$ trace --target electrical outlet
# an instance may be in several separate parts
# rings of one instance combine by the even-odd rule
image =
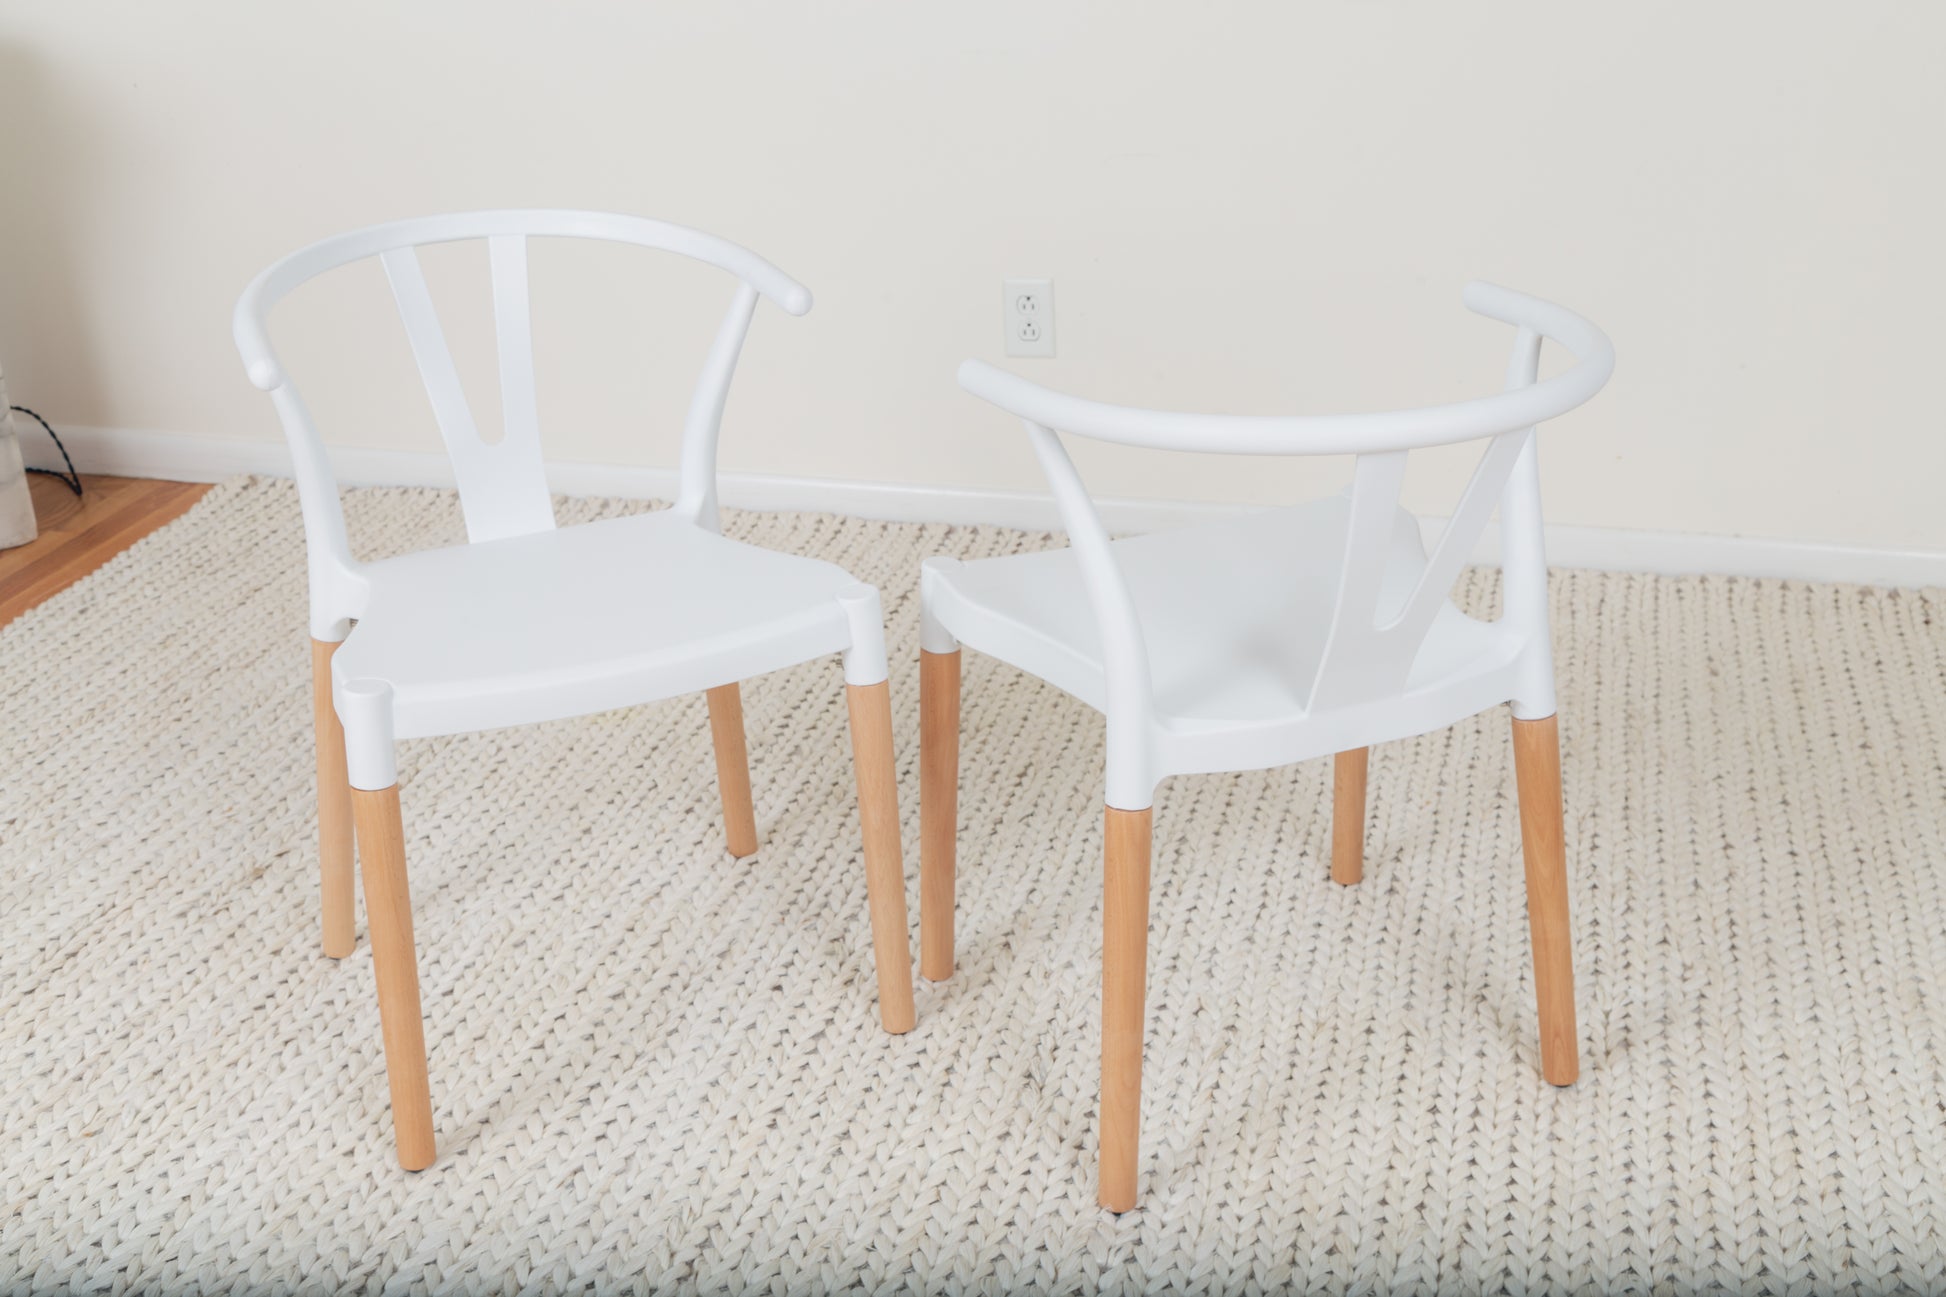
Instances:
[[[1054,330],[1054,303],[1051,280],[1043,279],[1008,279],[1003,282],[1003,338],[1005,355],[1021,357],[1051,357],[1055,355]]]

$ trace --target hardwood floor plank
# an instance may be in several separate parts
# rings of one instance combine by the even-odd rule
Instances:
[[[37,539],[28,545],[0,550],[0,582],[11,577],[63,541],[81,533],[111,511],[118,511],[126,494],[149,484],[139,479],[83,476],[84,496],[76,498],[63,483],[43,475],[31,475],[28,480],[39,532]]]
[[[0,625],[71,585],[153,531],[180,516],[209,490],[208,484],[83,475],[84,494],[78,501],[59,481],[36,474],[30,481],[43,533],[27,545],[0,552]]]
[[[27,548],[39,550],[0,583],[0,624],[76,582],[176,514],[169,507],[178,502],[177,483],[143,483],[139,488],[123,491],[91,512],[88,525],[39,539]]]
[[[139,519],[148,508],[168,496],[172,484],[157,482],[140,484],[101,501],[91,501],[84,519],[46,534],[16,552],[23,558],[4,578],[15,588],[75,562],[97,547],[108,534],[126,525],[131,516]]]
[[[6,552],[14,560],[0,576],[0,590],[16,592],[88,558],[110,534],[126,526],[131,518],[139,520],[149,508],[170,496],[175,483],[159,482],[130,483],[110,495],[87,499],[84,512],[67,524],[43,533],[31,544]]]

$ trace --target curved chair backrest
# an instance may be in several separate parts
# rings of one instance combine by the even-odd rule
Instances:
[[[1563,307],[1478,281],[1463,293],[1468,308],[1518,328],[1503,392],[1459,403],[1394,412],[1317,416],[1202,415],[1118,407],[1053,392],[979,361],[965,361],[958,374],[965,389],[1023,419],[1077,554],[1102,631],[1110,717],[1145,718],[1153,712],[1148,669],[1134,606],[1108,543],[1108,535],[1056,433],[1064,432],[1131,446],[1209,453],[1356,456],[1347,533],[1332,623],[1310,695],[1310,712],[1372,701],[1402,687],[1422,641],[1497,503],[1502,509],[1505,620],[1546,641],[1546,574],[1532,433],[1537,424],[1580,406],[1602,388],[1613,369],[1613,348],[1598,328]],[[1414,588],[1381,604],[1383,579],[1410,450],[1481,439],[1488,445]],[[1544,382],[1537,381],[1541,340],[1555,341],[1576,357],[1572,368]],[[1543,660],[1545,691],[1551,707],[1551,661]]]
[[[335,236],[292,253],[257,275],[238,300],[233,317],[234,338],[252,383],[272,395],[292,450],[310,552],[314,614],[320,597],[352,577],[342,517],[328,458],[307,410],[275,354],[266,329],[270,308],[297,286],[326,272],[375,255],[387,275],[455,473],[469,538],[480,541],[547,530],[555,525],[540,452],[527,277],[527,240],[534,237],[588,238],[671,252],[726,270],[742,282],[717,332],[690,403],[683,433],[677,510],[712,528],[717,524],[715,472],[717,434],[732,372],[759,296],[767,297],[795,316],[810,310],[809,290],[740,245],[688,228],[638,217],[583,211],[508,210],[447,215],[393,222]],[[481,440],[419,264],[417,246],[474,239],[487,241],[505,434],[497,444]]]

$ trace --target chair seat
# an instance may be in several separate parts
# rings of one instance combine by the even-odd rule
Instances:
[[[1110,546],[1129,588],[1147,647],[1158,722],[1183,731],[1288,725],[1305,714],[1339,588],[1350,500],[1333,497],[1213,523],[1117,540]],[[968,645],[1037,675],[1104,712],[1106,688],[1098,627],[1075,551],[1065,549],[934,566],[933,611],[954,635]],[[1409,674],[1406,693],[1500,671],[1512,660],[1519,643],[1499,628],[1467,617],[1448,601],[1442,606]],[[1401,608],[1427,564],[1417,520],[1401,509],[1394,529],[1379,604],[1381,611]]]
[[[847,618],[835,596],[858,585],[841,567],[729,540],[666,510],[507,538],[413,553],[363,566],[370,596],[352,631],[332,659],[334,688],[365,678],[390,684],[396,737],[426,736],[561,718],[708,689],[842,650],[851,643]]]

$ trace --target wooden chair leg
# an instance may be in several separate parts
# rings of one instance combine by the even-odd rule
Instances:
[[[1334,882],[1344,885],[1355,885],[1361,881],[1365,829],[1369,748],[1361,748],[1336,754],[1334,766],[1333,835],[1331,875]]]
[[[961,664],[961,652],[921,654],[921,973],[933,982],[950,978],[955,964],[954,946]]]
[[[707,700],[728,849],[734,858],[749,857],[758,848],[739,684],[732,683],[707,690]]]
[[[353,790],[367,909],[398,1159],[406,1170],[420,1170],[432,1164],[435,1154],[428,1076],[398,789],[396,784],[379,791]]]
[[[1128,811],[1107,807],[1105,814],[1104,891],[1104,942],[1100,1124],[1099,1203],[1118,1214],[1136,1205],[1151,857],[1151,809]]]
[[[913,1029],[915,1016],[888,682],[846,686],[860,808],[863,845],[882,1025],[895,1035]]]
[[[1513,741],[1537,1001],[1543,1074],[1548,1082],[1561,1087],[1573,1083],[1578,1077],[1578,1054],[1565,857],[1565,841],[1557,723],[1552,716],[1538,720],[1512,720]]]
[[[355,943],[354,827],[343,727],[333,705],[330,664],[338,643],[312,639],[312,671],[319,834],[320,886],[323,952],[331,958],[342,958],[352,953]]]

